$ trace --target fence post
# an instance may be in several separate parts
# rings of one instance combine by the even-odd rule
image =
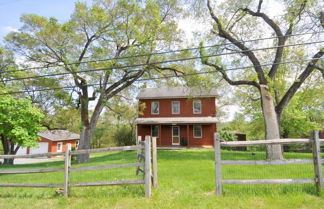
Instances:
[[[158,170],[157,163],[157,141],[156,137],[152,137],[152,168],[153,172],[152,170],[153,176],[152,175],[153,184],[153,188],[157,188],[158,184],[158,172],[157,168]]]
[[[150,197],[151,195],[151,141],[150,136],[145,136],[145,166],[144,171],[145,169],[145,175],[144,179],[145,183],[145,195],[146,197]]]
[[[137,155],[136,156],[137,162],[140,162],[141,160],[142,159],[138,156],[142,153],[142,149],[138,149],[137,151]],[[140,145],[140,143],[138,142],[142,141],[142,137],[141,136],[137,136],[136,143],[136,145]],[[138,176],[140,171],[140,166],[137,166],[136,169],[136,176]]]
[[[64,176],[64,196],[67,197],[68,197],[69,187],[69,169],[71,165],[71,144],[66,144],[65,159]]]
[[[323,180],[322,165],[320,149],[319,132],[317,131],[312,131],[311,137],[312,141],[312,145],[313,159],[314,165],[315,181],[316,187],[319,194],[323,194],[324,186]]]
[[[215,169],[216,191],[216,195],[221,195],[222,193],[222,188],[221,177],[222,179],[221,172],[221,146],[220,137],[218,133],[214,133],[214,141],[215,159]]]

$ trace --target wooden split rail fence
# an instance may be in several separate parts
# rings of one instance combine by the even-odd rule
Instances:
[[[246,141],[241,141],[221,142],[220,136],[216,132],[214,136],[215,151],[216,195],[222,195],[222,185],[225,184],[294,184],[315,183],[318,192],[324,191],[324,183],[322,165],[324,162],[321,158],[320,148],[321,144],[324,144],[324,139],[319,139],[319,135],[318,131],[313,131],[310,139],[278,139],[268,140]],[[314,164],[314,178],[310,179],[222,179],[222,165],[287,165],[290,164]],[[273,145],[285,145],[287,144],[311,144],[312,146],[313,159],[298,159],[276,160],[256,160],[252,161],[246,160],[221,160],[221,147],[243,147],[250,146]]]
[[[28,174],[35,173],[58,172],[64,172],[64,180],[63,184],[35,184],[13,183],[0,183],[0,187],[24,187],[47,188],[63,188],[64,196],[68,197],[70,187],[78,187],[101,186],[136,184],[145,184],[145,197],[151,197],[151,186],[153,181],[153,187],[157,188],[157,166],[156,143],[156,138],[153,137],[151,143],[151,137],[147,136],[145,141],[138,142],[137,145],[96,149],[91,149],[71,151],[70,144],[67,144],[66,151],[64,152],[45,153],[41,154],[19,155],[0,155],[0,159],[33,158],[55,156],[64,156],[64,168],[51,168],[29,169],[0,169],[0,174]],[[122,168],[123,167],[135,167],[137,175],[140,168],[144,175],[144,179],[128,180],[103,181],[97,182],[90,182],[70,183],[69,180],[70,172],[106,169]],[[121,151],[130,151],[134,150],[138,152],[137,162],[124,164],[114,164],[93,166],[75,167],[71,167],[71,156],[74,155]]]

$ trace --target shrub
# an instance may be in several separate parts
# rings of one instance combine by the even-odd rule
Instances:
[[[77,157],[77,155],[71,155],[71,161],[75,161]],[[75,151],[76,149],[76,147],[72,146],[71,149],[71,151]]]
[[[237,136],[233,133],[226,131],[223,130],[219,132],[220,134],[221,139],[225,141],[235,141],[237,140]]]
[[[114,135],[114,138],[116,142],[117,146],[122,146],[133,145],[137,142],[136,141],[135,137],[136,138],[135,134],[133,130],[130,126],[124,125],[118,127]]]

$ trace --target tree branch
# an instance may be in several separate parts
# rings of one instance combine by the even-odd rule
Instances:
[[[305,80],[306,80],[316,67],[316,64],[319,60],[324,54],[324,48],[323,48],[313,56],[313,58],[308,64],[304,71],[300,74],[298,78],[291,86],[286,93],[282,98],[278,105],[276,107],[276,112],[280,119],[280,117],[285,107],[287,106],[291,99]]]
[[[215,22],[217,26],[219,32],[218,34],[219,36],[228,40],[244,52],[240,52],[247,56],[252,63],[253,63],[255,71],[256,71],[260,84],[267,84],[267,81],[264,75],[263,70],[259,61],[253,52],[248,48],[241,42],[236,39],[226,31],[224,29],[221,22],[218,17],[214,14],[213,10],[210,4],[210,0],[207,1],[207,6],[209,10],[209,12],[212,18]]]
[[[215,64],[211,63],[207,61],[203,61],[203,64],[207,65],[214,68],[215,69],[222,74],[222,77],[231,85],[237,86],[240,85],[248,85],[253,86],[259,89],[260,89],[260,85],[257,82],[253,81],[244,80],[234,81],[231,79],[230,79],[225,70],[221,67]]]
[[[261,10],[262,5],[263,1],[264,0],[259,0],[257,12],[259,13]]]
[[[320,14],[320,19],[319,17],[321,25],[324,29],[324,11],[321,11]]]
[[[83,60],[84,56],[87,51],[87,50],[92,42],[96,37],[96,34],[92,35],[89,39],[88,37],[85,45],[86,46],[84,46],[82,51],[78,59],[79,64],[78,62],[77,66],[79,66],[81,61]]]
[[[170,71],[174,72],[175,75],[178,76],[178,73],[184,75],[185,73],[181,71],[171,67],[161,67],[154,65],[152,65],[148,66],[152,68],[155,69],[153,68],[163,71]]]
[[[251,16],[260,17],[273,29],[276,34],[278,38],[278,46],[282,46],[285,44],[286,38],[283,34],[279,26],[268,16],[264,13],[259,12],[259,9],[257,13],[253,11],[248,8],[244,8],[243,11],[251,15]],[[274,63],[271,68],[268,75],[269,75],[270,78],[273,78],[275,75],[279,67],[279,64],[276,63],[279,63],[281,61],[283,53],[284,47],[279,47],[276,49],[276,53],[275,58],[273,62]]]
[[[242,12],[243,11],[251,15],[251,16],[260,17],[271,27],[276,34],[278,39],[278,43],[277,46],[283,46],[287,40],[288,38],[292,33],[293,26],[298,22],[299,22],[301,18],[301,14],[304,10],[306,6],[307,0],[305,0],[301,3],[300,8],[297,13],[298,14],[291,14],[298,18],[298,19],[295,23],[295,18],[289,25],[289,27],[284,36],[278,24],[275,23],[269,16],[264,13],[260,12],[262,1],[263,0],[260,0],[257,12],[255,12],[247,8],[242,9]],[[268,74],[269,78],[273,78],[276,74],[280,65],[279,63],[281,62],[283,54],[284,48],[285,47],[278,47],[276,50],[275,58],[273,62],[274,63],[271,68]]]

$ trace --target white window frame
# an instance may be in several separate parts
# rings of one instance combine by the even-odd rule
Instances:
[[[151,125],[151,135],[152,137],[156,137],[159,138],[159,136],[160,126],[158,125]],[[157,126],[158,130],[157,132],[157,136],[153,136],[153,126]]]
[[[193,137],[196,138],[202,138],[203,132],[202,134],[203,129],[202,131],[202,125],[193,125]],[[201,136],[200,134],[200,136],[196,136],[195,133],[195,127],[199,127],[200,129]]]
[[[193,114],[201,114],[202,112],[202,104],[201,100],[193,100]],[[197,101],[200,105],[200,111],[199,112],[195,112],[195,104]]]
[[[62,152],[63,150],[63,142],[57,142],[57,152]],[[60,144],[61,145],[60,148],[62,148],[60,150],[58,149],[59,147],[58,145]]]
[[[151,104],[151,114],[154,115],[158,115],[159,114],[159,102],[157,101],[152,101]],[[158,111],[157,113],[153,113],[153,103],[157,103],[158,107],[157,109]]]
[[[172,114],[180,114],[180,101],[172,101],[171,108]],[[174,106],[174,104],[178,104],[178,106],[179,108],[178,107],[179,112],[174,112],[173,104]]]

